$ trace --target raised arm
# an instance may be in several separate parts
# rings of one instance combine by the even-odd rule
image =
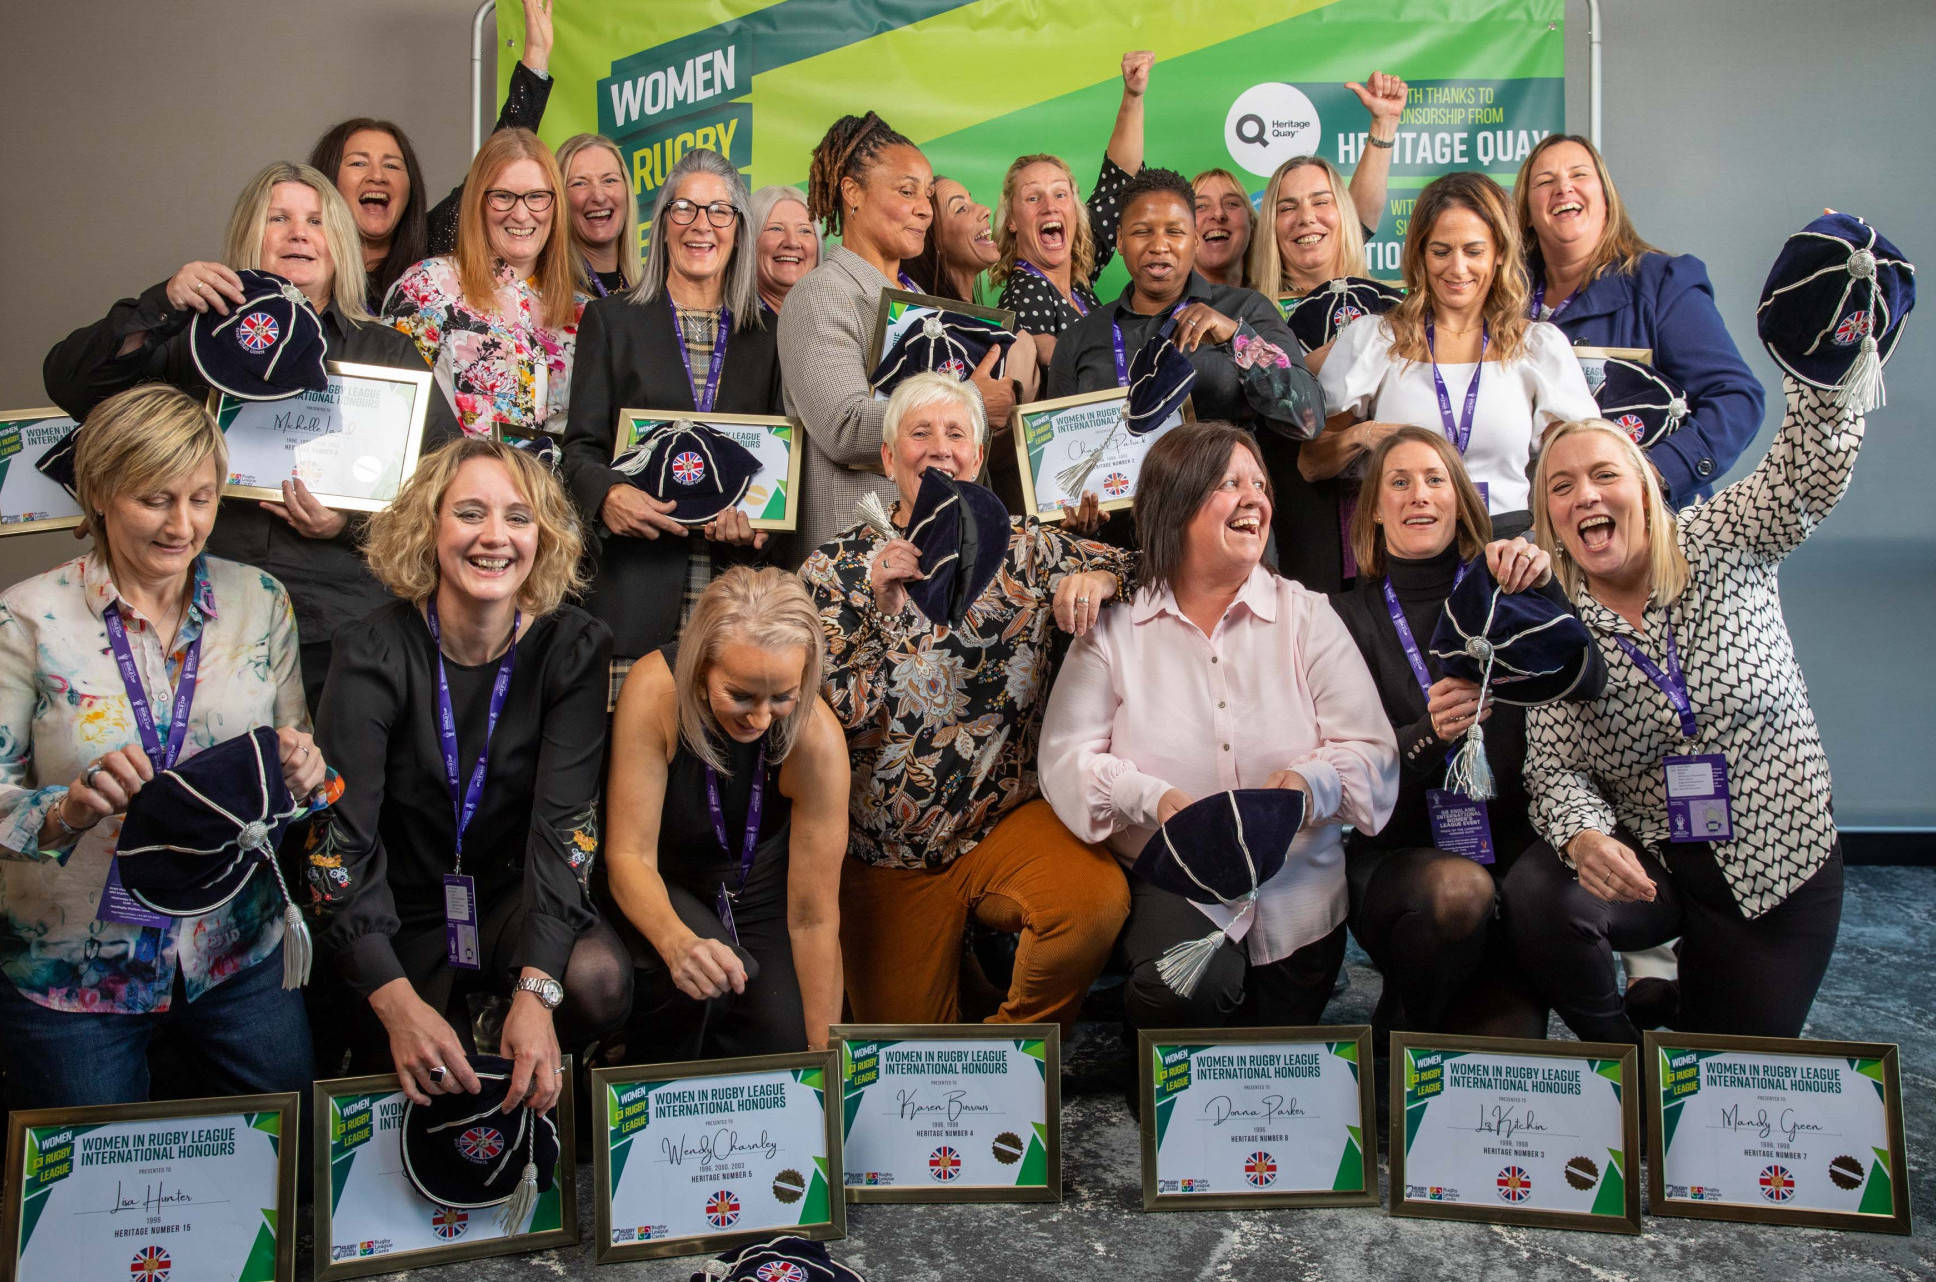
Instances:
[[[1374,233],[1380,227],[1385,207],[1395,141],[1408,94],[1408,85],[1401,77],[1375,70],[1367,83],[1348,82],[1345,87],[1357,96],[1371,117],[1367,144],[1360,155],[1349,183],[1352,205],[1362,227]]]
[[[553,46],[552,0],[522,0],[524,46],[519,62],[514,65],[506,97],[492,132],[515,126],[536,131],[540,126],[553,82],[548,73],[548,59]],[[426,213],[429,229],[428,252],[432,255],[450,254],[455,249],[459,211],[463,188],[461,183]]]
[[[1866,424],[1862,416],[1835,404],[1834,393],[1812,388],[1784,374],[1785,411],[1782,425],[1768,452],[1751,473],[1685,514],[1684,532],[1689,543],[1708,543],[1739,549],[1770,562],[1779,561],[1799,546],[1832,511],[1848,488]]]
[[[1144,115],[1144,99],[1155,57],[1151,51],[1131,51],[1123,55],[1121,69],[1124,88],[1106,152],[1108,159],[1131,177],[1143,167],[1145,134]]]

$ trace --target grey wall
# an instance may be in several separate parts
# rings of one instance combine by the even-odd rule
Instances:
[[[38,364],[50,341],[194,257],[213,256],[235,191],[268,158],[301,155],[325,125],[351,113],[392,117],[413,135],[435,193],[458,179],[468,156],[469,22],[476,0],[345,0],[299,5],[213,0],[99,0],[85,4],[13,6],[0,64],[9,127],[0,151],[9,194],[0,204],[0,243],[14,250],[0,320],[0,407],[45,404]],[[1753,339],[1753,310],[1762,278],[1783,236],[1827,205],[1866,215],[1908,252],[1936,263],[1936,94],[1927,67],[1936,42],[1936,6],[1917,0],[1604,0],[1605,152],[1642,233],[1664,248],[1701,255],[1710,266],[1723,314],[1754,369],[1776,388],[1776,370]],[[1785,605],[1835,771],[1838,816],[1845,826],[1936,826],[1936,797],[1929,783],[1936,695],[1919,639],[1936,636],[1936,507],[1927,496],[1936,437],[1922,428],[1936,409],[1928,318],[1919,318],[1889,368],[1890,407],[1878,413],[1851,493],[1829,526],[1792,558],[1783,575]],[[43,568],[75,547],[65,534],[0,539],[0,583]],[[1585,131],[1585,3],[1568,2],[1572,128]],[[1775,423],[1771,420],[1735,475],[1762,454]],[[218,102],[205,87],[221,80],[244,91]]]

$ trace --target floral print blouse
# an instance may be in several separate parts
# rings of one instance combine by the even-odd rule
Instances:
[[[98,914],[122,819],[103,820],[68,846],[43,847],[38,840],[50,810],[91,760],[141,740],[107,635],[103,611],[117,603],[160,733],[166,738],[176,679],[191,642],[203,638],[198,682],[182,759],[260,726],[308,728],[295,623],[287,593],[276,580],[255,568],[205,555],[195,562],[193,593],[172,652],[166,654],[155,628],[118,594],[103,558],[91,554],[14,585],[0,595],[0,972],[26,997],[42,1006],[68,1012],[142,1014],[167,1011],[178,967],[189,1001],[273,954],[282,937],[282,901],[271,879],[255,877],[237,898],[216,911],[153,928],[102,919]]]
[[[542,325],[543,299],[529,281],[516,279],[510,268],[500,263],[497,274],[497,308],[483,313],[464,297],[455,257],[434,257],[415,264],[393,286],[382,310],[385,320],[415,341],[468,435],[491,435],[500,427],[527,435],[541,431],[560,436],[564,429],[578,321],[588,298],[575,295],[572,323],[559,329]]]
[[[1050,677],[1054,586],[1069,573],[1101,569],[1118,577],[1120,601],[1133,569],[1131,554],[1030,519],[1015,518],[1004,566],[969,610],[961,630],[930,622],[911,603],[889,616],[876,605],[867,572],[884,541],[871,527],[857,524],[814,553],[800,571],[820,610],[829,657],[825,693],[847,732],[854,777],[848,853],[874,865],[913,869],[944,867],[976,846],[1003,816],[1036,797],[1035,746]]]

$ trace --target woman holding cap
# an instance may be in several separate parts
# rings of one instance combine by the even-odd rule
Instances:
[[[637,487],[612,465],[622,409],[773,415],[781,412],[780,370],[773,328],[757,302],[755,250],[745,236],[749,201],[744,182],[724,157],[707,148],[687,151],[661,184],[652,219],[648,257],[637,287],[625,295],[591,302],[581,323],[570,422],[564,441],[563,476],[598,538],[598,566],[586,607],[612,629],[620,669],[675,638],[720,561],[765,546],[739,507],[730,507],[698,528],[673,518],[673,503]]]
[[[1574,345],[1649,349],[1653,365],[1685,390],[1690,418],[1647,451],[1662,478],[1669,508],[1679,509],[1707,496],[1715,479],[1731,467],[1762,425],[1765,402],[1761,383],[1746,366],[1719,315],[1704,263],[1692,255],[1670,255],[1656,250],[1637,234],[1601,155],[1587,138],[1556,133],[1542,140],[1522,164],[1515,186],[1516,220],[1526,240],[1531,293],[1529,308],[1535,319],[1552,321]]]
[[[1366,454],[1401,424],[1441,429],[1456,447],[1500,531],[1519,532],[1530,524],[1527,475],[1542,429],[1557,421],[1595,416],[1599,410],[1563,334],[1546,322],[1528,320],[1519,238],[1505,192],[1483,174],[1461,172],[1434,180],[1418,196],[1402,254],[1406,298],[1387,314],[1355,320],[1336,339],[1319,375],[1331,416],[1324,432],[1299,450],[1298,465],[1307,480],[1322,480],[1357,468]]]
[[[0,1056],[14,1109],[138,1102],[149,1096],[148,1045],[164,1026],[179,1030],[207,1094],[306,1090],[313,1073],[302,997],[282,986],[283,900],[272,877],[254,875],[230,902],[200,916],[177,919],[148,912],[122,890],[114,856],[124,811],[154,774],[254,726],[277,727],[283,778],[293,794],[306,796],[325,780],[324,759],[309,737],[290,602],[278,583],[256,569],[204,554],[226,468],[226,439],[196,399],[156,384],[119,393],[94,408],[79,437],[74,472],[91,552],[0,594],[0,932]]]
[[[1271,520],[1272,487],[1253,437],[1229,424],[1199,423],[1175,427],[1156,441],[1143,461],[1134,505],[1144,580],[1129,608],[1110,609],[1072,648],[1057,677],[1044,722],[1039,763],[1043,793],[1078,840],[1106,842],[1121,860],[1131,863],[1160,826],[1191,802],[1235,788],[1294,788],[1306,794],[1305,818],[1281,870],[1263,884],[1248,934],[1219,946],[1200,982],[1185,996],[1162,977],[1158,958],[1179,942],[1201,937],[1213,919],[1183,897],[1132,876],[1130,917],[1120,945],[1131,969],[1124,996],[1126,1019],[1136,1028],[1317,1023],[1344,955],[1348,906],[1341,827],[1380,828],[1390,814],[1398,786],[1399,756],[1375,687],[1349,634],[1325,598],[1275,574],[1261,562]]]
[[[221,262],[193,261],[137,298],[118,301],[103,320],[75,331],[49,351],[42,370],[49,394],[68,414],[84,419],[105,397],[143,382],[166,382],[201,400],[212,389],[191,351],[191,321],[226,317],[248,299],[237,271],[254,269],[294,283],[321,321],[328,359],[424,372],[427,362],[406,338],[374,320],[363,308],[365,279],[353,215],[327,177],[309,166],[278,162],[262,169],[241,192],[232,211]],[[282,482],[282,502],[225,499],[222,520],[210,536],[214,552],[253,565],[281,580],[292,600],[300,633],[304,688],[313,708],[328,668],[330,639],[336,628],[371,611],[388,599],[357,551],[365,519],[322,506],[299,478]],[[427,405],[422,444],[426,450],[457,435],[456,422],[440,396]]]
[[[797,577],[773,568],[734,567],[712,581],[680,638],[634,665],[613,724],[608,872],[614,898],[642,940],[640,986],[632,1023],[647,1025],[647,1046],[627,1045],[633,1059],[740,1056],[824,1048],[841,1007],[838,883],[846,850],[849,762],[840,724],[818,693],[824,644],[815,606]]]
[[[807,195],[795,186],[768,185],[753,192],[748,226],[758,252],[757,288],[763,310],[777,316],[791,287],[819,264],[819,239],[807,210]]]
[[[391,505],[371,519],[370,565],[398,600],[341,632],[319,716],[320,740],[335,757],[357,764],[340,801],[310,835],[307,873],[324,927],[322,942],[351,988],[367,1001],[381,1034],[364,1018],[360,1056],[371,1060],[381,1038],[410,1098],[478,1087],[465,1062],[468,994],[511,995],[501,1045],[517,1066],[509,1098],[545,1110],[556,1097],[561,1040],[575,1048],[619,1023],[629,1003],[631,968],[622,944],[593,908],[588,883],[596,854],[610,636],[606,626],[563,599],[582,585],[578,525],[569,500],[550,470],[534,455],[500,442],[465,438],[427,457]]]

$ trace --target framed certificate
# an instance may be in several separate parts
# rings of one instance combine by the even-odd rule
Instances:
[[[1655,1069],[1655,1087],[1647,1101],[1650,1209],[1654,1215],[1745,1221],[1908,1234],[1911,1226],[1898,1048],[1889,1044],[1697,1035],[1664,1031],[1645,1034],[1645,1053]]]
[[[74,527],[81,523],[82,511],[72,494],[38,469],[39,460],[76,428],[75,420],[53,407],[0,411],[0,536]]]
[[[1591,391],[1597,395],[1605,379],[1605,365],[1609,359],[1620,359],[1651,365],[1653,358],[1652,348],[1634,348],[1575,346],[1572,350],[1581,367]]]
[[[592,1075],[600,1106],[596,1117],[597,1263],[707,1253],[783,1233],[813,1239],[844,1237],[839,1113],[827,1104],[826,1091],[836,1081],[837,1057],[831,1051],[598,1069]]]
[[[1638,1053],[1629,1045],[1393,1033],[1390,1166],[1391,1214],[1633,1234],[1640,1233],[1639,1179],[1634,1160],[1639,1140]]]
[[[761,465],[739,507],[755,530],[791,531],[797,527],[799,483],[803,430],[798,420],[776,416],[621,409],[613,457],[638,445],[656,431],[674,422],[700,423],[729,437],[755,455]]]
[[[1377,1146],[1368,1026],[1144,1030],[1137,1035],[1143,1210],[1230,1209],[1242,1207],[1377,1205]]]
[[[1011,333],[1015,331],[1016,315],[1012,310],[996,308],[899,289],[883,289],[879,302],[870,351],[869,374],[879,367],[893,344],[906,330],[932,315],[960,317],[985,322]],[[886,394],[875,393],[876,400],[887,400]]]
[[[1055,1025],[973,1025],[836,1025],[831,1032],[839,1044],[843,1103],[843,1166],[848,1202],[1035,1202],[1061,1199],[1059,1028]]]
[[[370,512],[386,507],[416,466],[429,398],[435,394],[431,372],[333,361],[327,361],[328,388],[270,402],[245,401],[212,390],[208,407],[227,437],[229,473],[223,494],[279,501],[284,480],[300,479],[323,505],[337,509]]]
[[[1170,419],[1141,436],[1132,435],[1123,421],[1128,390],[1120,387],[1016,406],[1019,428],[1014,437],[1024,502],[1024,513],[1046,522],[1064,520],[1063,505],[1075,507],[1085,489],[1098,493],[1104,513],[1130,507],[1142,458],[1154,441],[1181,422],[1194,422],[1193,407],[1188,399]]]
[[[393,1074],[318,1081],[314,1088],[312,1163],[314,1174],[315,1278],[317,1282],[391,1272],[445,1262],[526,1252],[574,1244],[579,1240],[571,1057],[566,1055],[557,1115],[560,1155],[551,1188],[540,1193],[530,1217],[516,1233],[508,1233],[497,1223],[498,1207],[454,1208],[425,1199],[404,1173],[401,1140],[406,1097]]]
[[[4,1226],[6,1276],[21,1282],[80,1282],[84,1279],[194,1279],[198,1282],[294,1282],[299,1096],[291,1093],[14,1112],[9,1127]]]
[[[1302,296],[1294,293],[1283,293],[1275,296],[1274,301],[1282,317],[1288,321],[1291,310],[1300,300]]]

